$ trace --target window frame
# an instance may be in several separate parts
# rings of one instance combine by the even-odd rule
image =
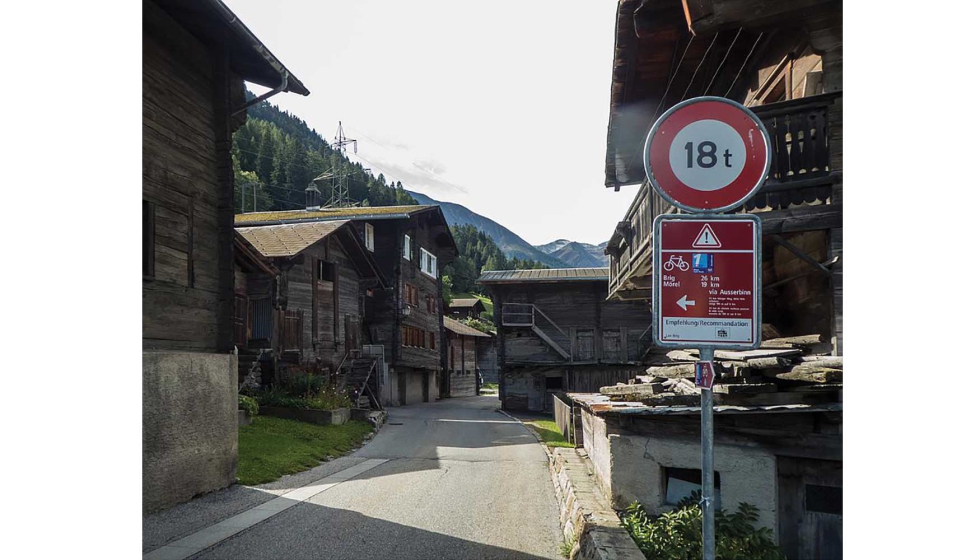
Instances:
[[[422,247],[419,248],[420,258],[419,266],[422,273],[434,279],[438,279],[438,274],[437,257]],[[429,266],[426,266],[426,260],[428,260],[428,264],[431,265],[431,272],[428,270]]]
[[[335,264],[329,261],[322,259],[317,259],[316,277],[318,282],[333,282],[335,274],[334,275]],[[324,274],[326,274],[327,278],[323,278]]]
[[[368,251],[375,252],[375,242],[374,227],[369,223],[365,223],[365,231],[364,229],[365,237],[364,235],[365,246]]]
[[[402,256],[404,260],[411,261],[411,237],[405,233],[403,241],[403,251]]]

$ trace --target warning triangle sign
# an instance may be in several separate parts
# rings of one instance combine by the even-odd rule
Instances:
[[[721,244],[715,233],[710,226],[710,224],[705,224],[691,246],[695,248],[720,248]]]

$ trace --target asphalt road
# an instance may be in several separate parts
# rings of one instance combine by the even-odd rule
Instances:
[[[500,401],[494,396],[444,400],[439,402],[390,409],[389,420],[376,437],[347,460],[387,459],[384,463],[335,486],[200,553],[196,559],[281,559],[306,558],[355,559],[557,559],[562,541],[558,521],[558,509],[544,450],[526,428],[494,410]]]

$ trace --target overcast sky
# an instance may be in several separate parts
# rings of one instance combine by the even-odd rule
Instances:
[[[340,120],[348,136],[359,140],[356,161],[435,199],[459,203],[506,226],[535,245],[561,238],[593,243],[606,240],[631,203],[637,187],[624,188],[618,193],[604,187],[604,159],[614,36],[615,0],[473,2],[381,0],[312,1],[225,0],[241,19],[308,88],[312,95],[279,94],[270,101],[302,118],[330,141]]]

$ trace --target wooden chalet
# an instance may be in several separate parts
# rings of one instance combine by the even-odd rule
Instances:
[[[246,121],[245,80],[274,89],[264,97],[284,91],[306,95],[310,93],[220,0],[143,0],[142,132],[143,300],[143,512],[159,509],[235,482],[237,464],[237,361],[234,350],[233,175],[230,149],[232,133]]]
[[[481,380],[480,363],[478,356],[478,343],[482,341],[489,341],[492,337],[488,334],[473,328],[447,316],[444,320],[446,339],[447,361],[446,373],[443,377],[441,386],[442,394],[450,397],[473,396],[478,394]]]
[[[511,410],[551,411],[552,403],[551,393],[566,391],[588,392],[598,391],[600,387],[626,381],[643,370],[641,363],[651,344],[651,319],[649,307],[641,302],[607,300],[608,268],[570,268],[559,269],[487,271],[477,281],[487,287],[492,297],[497,335],[497,356],[499,367],[499,392],[503,408]]]
[[[758,194],[732,213],[756,213],[763,223],[763,348],[752,352],[716,352],[720,378],[714,390],[716,405],[716,486],[720,484],[721,506],[729,509],[743,500],[760,506],[759,525],[771,528],[788,558],[841,558],[842,514],[842,369],[843,339],[842,284],[842,127],[842,2],[821,0],[621,0],[618,6],[605,171],[607,188],[641,185],[626,215],[616,226],[605,250],[610,257],[609,300],[649,303],[652,293],[652,217],[679,211],[657,195],[645,178],[642,152],[647,131],[664,111],[684,100],[703,95],[727,97],[751,108],[765,125],[772,140],[772,167]],[[698,391],[693,388],[693,351],[671,351],[634,384],[602,388],[602,395],[573,395],[569,424],[582,431],[583,443],[602,475],[601,487],[609,500],[620,507],[635,499],[656,512],[671,507],[671,485],[685,493],[699,475]],[[653,473],[653,477],[635,477],[638,471]],[[642,459],[633,450],[646,449]]]
[[[649,301],[651,297],[651,217],[679,211],[658,196],[645,179],[642,152],[645,136],[657,117],[679,101],[702,95],[722,96],[742,103],[759,115],[773,140],[772,167],[767,181],[757,195],[734,212],[752,212],[763,218],[763,318],[779,336],[808,335],[816,332],[834,342],[836,354],[843,354],[842,267],[842,5],[841,1],[797,0],[770,2],[756,0],[620,0],[618,8],[605,172],[606,186],[618,190],[625,185],[641,185],[626,215],[616,226],[605,250],[610,257],[609,299],[621,301]]]
[[[479,318],[481,314],[487,311],[482,301],[478,298],[454,298],[449,305],[449,315],[458,320],[468,318]]]
[[[442,286],[439,266],[455,260],[457,251],[449,226],[437,205],[334,208],[313,207],[307,210],[249,213],[236,215],[234,224],[241,230],[255,227],[318,224],[322,226],[344,222],[359,238],[365,252],[378,267],[378,285],[360,285],[359,298],[363,299],[363,321],[360,327],[360,346],[382,347],[389,374],[382,377],[378,396],[384,406],[435,401],[439,395],[438,376],[445,368]],[[303,318],[304,325],[311,320]]]
[[[382,293],[388,287],[371,252],[366,249],[354,223],[346,220],[237,228],[236,233],[256,252],[270,260],[281,273],[273,277],[263,270],[236,277],[236,320],[247,327],[238,331],[239,373],[243,379],[252,369],[265,367],[265,380],[291,365],[300,370],[315,369],[327,374],[343,374],[354,401],[363,395],[377,408],[381,403],[376,397],[383,367],[376,356],[362,355],[365,298]]]

